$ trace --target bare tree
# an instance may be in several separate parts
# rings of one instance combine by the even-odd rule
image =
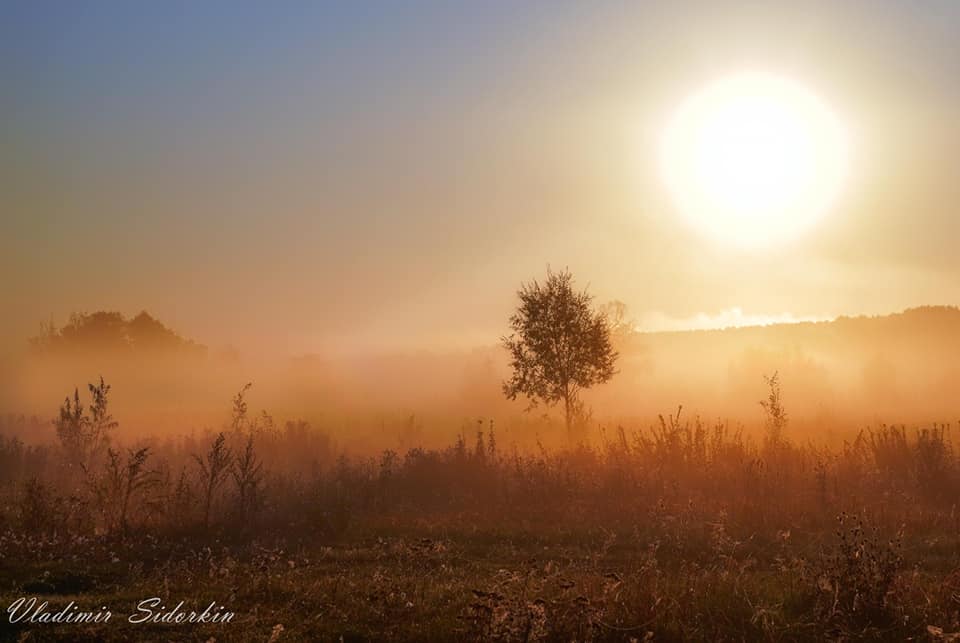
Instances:
[[[615,364],[618,355],[612,346],[609,326],[605,313],[594,311],[591,297],[586,291],[574,292],[572,274],[568,271],[554,273],[548,270],[546,281],[542,284],[536,281],[522,285],[518,293],[520,304],[515,314],[510,317],[511,334],[501,339],[511,358],[512,377],[502,385],[506,398],[515,399],[520,395],[527,397],[533,406],[540,402],[550,405],[563,401],[566,427],[571,432],[574,420],[581,412],[580,391],[607,381],[616,373]]]

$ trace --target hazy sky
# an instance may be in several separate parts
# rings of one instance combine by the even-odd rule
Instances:
[[[322,351],[362,344],[429,347],[493,342],[503,332],[518,282],[543,274],[547,265],[567,267],[602,300],[621,298],[638,319],[656,326],[730,315],[815,317],[891,311],[922,303],[957,303],[960,298],[960,175],[960,4],[951,0],[790,2],[510,2],[267,3],[209,2],[0,2],[0,292],[3,345],[34,333],[43,319],[63,321],[71,311],[147,309],[182,332],[207,343],[268,346],[293,352]],[[713,78],[746,69],[783,74],[804,83],[828,103],[849,129],[855,150],[850,179],[837,205],[813,231],[785,247],[749,252],[722,247],[678,218],[656,172],[656,142],[675,105]]]

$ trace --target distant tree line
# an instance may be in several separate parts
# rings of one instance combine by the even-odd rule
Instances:
[[[31,346],[36,352],[60,355],[87,351],[110,352],[162,352],[201,356],[206,354],[206,347],[183,337],[144,311],[129,319],[118,312],[99,311],[92,313],[73,313],[64,327],[58,328],[52,323],[41,325],[41,333],[29,340]]]

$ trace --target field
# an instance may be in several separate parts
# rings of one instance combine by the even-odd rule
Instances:
[[[447,448],[386,451],[374,458],[338,455],[325,434],[301,421],[278,426],[269,416],[249,418],[241,391],[225,431],[98,451],[90,436],[112,422],[105,402],[92,404],[76,436],[61,411],[59,436],[74,445],[26,446],[15,437],[0,440],[0,475],[3,484],[0,591],[5,606],[22,596],[49,602],[51,613],[74,601],[80,611],[111,610],[108,623],[64,624],[1,621],[0,635],[11,640],[208,640],[231,641],[392,640],[615,641],[730,640],[950,640],[960,628],[960,515],[955,504],[960,488],[960,463],[946,427],[866,429],[838,450],[791,443],[775,380],[766,404],[767,424],[757,435],[674,413],[645,429],[601,428],[563,447],[525,449],[499,441],[496,426],[482,421]],[[213,603],[234,616],[226,623],[128,623],[138,603],[157,596],[167,611],[182,600],[184,613]],[[27,420],[10,417],[6,429]]]
[[[500,642],[504,643],[901,641],[960,642],[960,180],[960,0],[583,2],[23,2],[0,7],[0,410],[0,642]]]

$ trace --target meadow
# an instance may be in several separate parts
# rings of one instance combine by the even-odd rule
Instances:
[[[960,641],[960,252],[960,118],[960,0],[584,2],[10,2],[0,5],[0,378],[0,642],[438,642]]]
[[[51,428],[44,420],[6,416],[0,443],[0,595],[5,606],[21,596],[115,612],[109,623],[52,624],[0,621],[0,637],[24,641],[220,640],[225,641],[399,640],[597,641],[757,640],[953,640],[960,629],[960,512],[960,460],[947,425],[866,428],[836,448],[792,440],[778,380],[772,379],[763,405],[764,423],[753,432],[724,422],[705,422],[678,409],[643,428],[590,426],[561,446],[519,446],[502,438],[495,422],[478,419],[445,448],[411,448],[365,456],[344,454],[326,432],[303,421],[282,421],[249,412],[242,389],[220,430],[139,441],[107,440],[114,428],[108,384],[98,384],[59,411],[56,444],[27,445],[13,434]],[[230,623],[128,623],[138,601],[151,597],[198,611],[213,601],[236,614]]]

